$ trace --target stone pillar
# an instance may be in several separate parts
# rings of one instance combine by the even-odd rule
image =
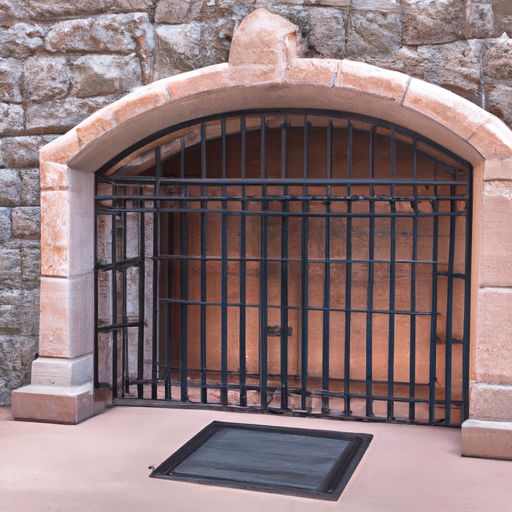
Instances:
[[[473,324],[472,368],[470,398],[470,418],[462,425],[462,455],[490,458],[512,459],[512,180],[512,160],[489,160],[484,163],[481,191],[475,190],[475,197],[480,191],[480,196],[475,198],[475,222],[479,229],[473,230],[480,235],[474,242],[474,252],[475,263],[473,277],[479,284],[473,298],[473,312],[475,316]]]
[[[74,424],[93,415],[93,363],[94,311],[93,262],[94,236],[94,174],[72,170],[63,165],[42,161],[41,166],[41,212],[42,218],[41,251],[40,356],[33,364],[31,384],[13,392],[12,399],[13,414],[16,419]]]

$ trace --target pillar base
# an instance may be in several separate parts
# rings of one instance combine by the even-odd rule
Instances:
[[[12,392],[12,412],[15,420],[32,421],[66,424],[76,424],[92,416],[94,412],[93,391],[92,383],[80,386],[68,387],[37,385],[28,385]]]
[[[488,421],[484,420],[468,419],[462,425],[462,456],[485,458],[512,460],[512,421]]]

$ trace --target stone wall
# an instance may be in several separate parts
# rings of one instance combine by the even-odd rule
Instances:
[[[240,21],[255,8],[263,6],[295,23],[302,34],[301,44],[305,56],[353,59],[400,71],[444,87],[487,109],[512,126],[512,34],[512,1],[506,0],[88,0],[77,3],[61,0],[0,0],[0,404],[10,403],[10,390],[28,383],[31,361],[37,353],[39,274],[39,227],[38,148],[71,128],[94,111],[112,102],[134,88],[164,77],[227,60],[231,39]]]

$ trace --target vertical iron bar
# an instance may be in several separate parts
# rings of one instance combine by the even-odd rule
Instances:
[[[308,366],[308,328],[309,313],[308,304],[309,284],[308,279],[309,275],[308,268],[308,218],[307,214],[309,208],[307,200],[302,200],[302,207],[301,232],[301,311],[301,404],[301,410],[307,410],[307,388]],[[304,180],[308,179],[309,139],[309,124],[306,114],[304,117]],[[308,194],[308,187],[305,183],[303,186],[303,198],[306,199]]]
[[[368,272],[367,295],[366,332],[366,413],[366,417],[374,417],[373,408],[373,402],[369,397],[373,395],[373,312],[375,267],[374,263],[375,255],[375,204],[374,200],[370,199],[369,204],[369,223]],[[375,179],[375,171],[374,167],[375,161],[375,128],[370,131],[370,152],[369,157],[370,179]],[[373,183],[370,186],[370,195],[372,199],[375,195],[375,191]]]
[[[172,382],[171,359],[172,353],[171,351],[173,335],[172,322],[172,304],[169,303],[165,305],[166,309],[166,315],[165,348],[165,400],[172,400]],[[168,214],[167,251],[168,255],[174,254],[174,213],[170,212]],[[173,297],[173,285],[174,261],[171,259],[167,259],[167,297]]]
[[[139,246],[138,251],[139,255],[138,290],[138,333],[137,364],[137,378],[139,382],[137,389],[138,398],[143,398],[144,391],[142,381],[144,378],[144,329],[145,307],[145,223],[145,215],[143,209],[146,202],[140,201],[141,210],[139,214]],[[143,187],[139,184],[139,196],[142,196]]]
[[[200,311],[200,343],[201,403],[207,404],[207,377],[206,373],[207,361],[207,352],[206,341],[207,337],[206,322],[207,281],[207,216],[206,211],[207,205],[207,201],[201,200],[200,204],[201,208],[200,219],[200,250],[201,254],[200,269],[200,298],[201,302]],[[201,183],[201,196],[205,198],[207,191],[207,187]]]
[[[261,228],[261,249],[260,272],[260,348],[259,353],[260,375],[260,396],[261,406],[263,410],[267,410],[268,363],[267,332],[268,315],[267,270],[268,247],[267,246],[268,222],[267,211],[268,211],[267,190],[267,186],[262,184],[262,205]],[[265,116],[261,115],[261,152],[260,167],[261,176],[264,180],[266,173],[265,120]]]
[[[330,253],[330,204],[331,186],[327,184],[326,191],[327,199],[325,203],[325,210],[326,214],[325,219],[324,246],[324,272],[323,295],[323,314],[322,337],[322,404],[321,409],[323,414],[329,414],[329,381],[330,367],[329,363],[330,353]],[[332,179],[332,119],[329,119],[327,130],[326,180]]]
[[[432,200],[433,225],[432,272],[432,296],[431,319],[430,347],[429,376],[429,424],[435,423],[435,408],[436,390],[435,388],[437,379],[436,374],[436,369],[437,363],[436,359],[437,335],[437,306],[438,266],[437,262],[438,258],[438,242],[439,232],[438,219],[438,187],[434,184],[434,200]],[[434,181],[437,179],[436,172],[437,167],[435,164],[434,169]]]
[[[453,346],[452,348],[453,336],[453,291],[454,279],[453,275],[454,271],[455,247],[456,233],[456,222],[457,218],[455,214],[457,210],[457,203],[454,198],[456,193],[456,186],[450,185],[450,212],[453,214],[450,216],[448,265],[447,280],[446,325],[445,342],[445,424],[449,425],[451,421],[452,382]]]
[[[160,211],[161,203],[155,198],[160,196],[160,180],[162,172],[161,155],[161,149],[159,145],[155,150],[155,168],[156,174],[154,188],[154,204],[155,210],[153,214],[153,309],[152,329],[153,331],[152,348],[152,379],[151,394],[153,400],[157,399],[158,365],[159,329],[159,270],[160,244]]]
[[[281,319],[280,354],[281,378],[281,409],[288,409],[288,215],[283,215],[281,219]],[[281,131],[281,174],[282,178],[286,178],[287,129],[288,127],[287,116],[285,116]],[[286,214],[289,210],[289,204],[287,199],[281,201],[282,208],[282,212]],[[288,197],[288,186],[283,186],[283,195]]]
[[[347,202],[346,239],[346,250],[345,301],[345,334],[344,367],[344,415],[351,416],[350,403],[350,368],[351,346],[351,293],[352,253],[352,219],[350,215],[352,209],[350,201]],[[352,179],[352,163],[353,141],[353,127],[350,119],[348,125],[348,156],[347,169],[348,179]],[[351,196],[351,185],[347,184],[347,196]]]
[[[245,179],[246,175],[246,118],[243,114],[240,119],[241,129],[241,179]]]
[[[111,317],[112,319],[111,324],[113,325],[117,324],[117,216],[115,212],[111,216],[111,227],[112,231],[111,235],[112,253],[111,290]],[[113,390],[113,398],[117,398],[118,394],[118,330],[115,328],[112,332],[112,368]],[[112,196],[115,197],[117,190],[117,186],[112,182]],[[112,207],[115,208],[115,201],[113,198],[112,203]]]
[[[408,421],[414,421],[416,411],[415,407],[416,387],[416,291],[416,273],[417,269],[416,264],[418,257],[418,225],[419,203],[417,180],[417,139],[414,135],[413,142],[413,176],[414,184],[413,188],[414,204],[413,231],[413,245],[411,267],[410,298],[410,308],[411,312],[410,319],[409,374],[409,397],[411,400],[409,404]]]
[[[465,210],[465,260],[464,277],[465,281],[464,286],[464,323],[462,365],[462,399],[461,422],[465,421],[469,416],[469,384],[470,328],[470,311],[471,289],[471,261],[472,229],[472,211],[471,207],[472,193],[472,168],[468,168],[467,174]]]
[[[122,373],[123,383],[122,398],[124,398],[126,393],[129,393],[129,351],[128,328],[129,327],[123,326],[122,331],[123,346],[122,357]],[[127,315],[127,270],[125,265],[121,266],[122,300],[122,323],[126,324],[128,320]],[[122,251],[121,260],[126,260],[127,254],[126,250],[127,240],[127,213],[126,211],[127,201],[125,198],[123,201],[124,212],[122,213],[123,219],[122,244]],[[125,193],[127,193],[127,186],[125,189]]]
[[[396,279],[396,218],[393,214],[391,218],[390,264],[389,311],[390,309],[389,322],[388,359],[388,387],[387,394],[389,399],[387,403],[387,420],[391,422],[394,418],[394,402],[392,399],[394,396],[394,385],[395,339],[395,313]],[[396,150],[395,129],[391,126],[391,177],[392,181],[391,190],[391,194],[392,200],[390,205],[392,214],[396,213]]]
[[[246,218],[245,214],[246,206],[246,188],[243,184],[241,188],[242,195],[240,223],[239,256],[240,256],[239,285],[240,302],[239,321],[239,366],[240,376],[239,381],[240,389],[239,394],[240,406],[244,407],[247,405],[246,394]],[[242,115],[241,122],[242,135],[241,176],[244,180],[246,173],[246,118]]]
[[[188,226],[188,215],[186,211],[188,207],[189,188],[188,185],[182,185],[182,192],[181,209],[183,210],[180,215],[180,255],[182,255],[180,273],[180,294],[181,298],[180,309],[180,393],[182,402],[188,402],[188,385],[187,381],[188,371],[188,310],[187,306],[188,296]]]
[[[228,368],[227,369],[228,361],[228,286],[227,242],[227,211],[228,211],[226,198],[227,194],[227,188],[223,182],[222,189],[222,195],[221,234],[221,243],[222,247],[221,254],[221,384],[220,395],[221,405],[227,405],[228,397],[228,384],[227,380]],[[227,158],[223,154],[223,166]],[[223,174],[225,173],[223,168]]]

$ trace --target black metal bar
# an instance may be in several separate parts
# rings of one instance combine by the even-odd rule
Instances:
[[[180,296],[183,302],[181,303],[180,310],[180,385],[181,402],[188,402],[188,361],[188,310],[187,306],[188,300],[188,276],[189,272],[188,265],[188,259],[185,258],[181,260],[180,269]],[[188,241],[188,215],[185,211],[180,214],[180,253],[185,256],[189,254]],[[189,198],[189,188],[183,185],[182,192],[183,196]],[[184,205],[188,205],[188,201],[185,201]]]
[[[390,220],[391,226],[390,257],[390,274],[389,281],[390,283],[389,296],[390,312],[395,309],[396,279],[396,234],[396,218],[392,216]],[[389,317],[388,350],[388,396],[394,397],[394,388],[393,384],[394,378],[395,348],[395,317],[394,313],[390,313]],[[396,150],[394,126],[391,129],[391,177],[393,181],[396,176]],[[396,213],[396,202],[394,199],[396,196],[396,186],[393,182],[391,186],[391,194],[393,198],[390,204],[390,209],[392,213]],[[392,399],[387,402],[387,420],[391,422],[394,417],[394,404]]]
[[[409,407],[408,417],[409,421],[414,421],[416,414],[415,404],[414,400],[416,396],[416,315],[414,314],[416,311],[416,278],[418,254],[418,219],[417,214],[419,210],[418,189],[417,185],[414,185],[414,195],[417,199],[413,202],[415,215],[413,218],[413,242],[411,267],[410,296],[410,306],[411,312],[410,319],[409,364],[409,396],[411,400]],[[416,136],[413,141],[413,179],[417,180],[417,150],[416,152],[417,141]]]
[[[301,373],[300,377],[301,381],[301,403],[300,410],[307,411],[307,390],[308,368],[308,347],[309,313],[308,309],[309,297],[309,292],[308,235],[308,219],[307,215],[309,208],[309,204],[302,200],[302,210],[303,214],[301,222],[301,324]],[[306,114],[304,120],[304,179],[307,180],[309,169],[309,123]],[[308,192],[308,187],[305,183],[303,186],[303,195],[306,196]]]
[[[129,348],[128,331],[127,327],[123,327],[122,330],[122,387],[122,397],[130,391],[128,382],[129,378]],[[121,267],[120,271],[121,275],[121,306],[122,322],[127,323],[128,290],[127,292],[127,278],[126,267]],[[123,222],[122,231],[122,241],[121,256],[123,260],[126,260],[127,238],[127,212],[123,212],[122,215]]]
[[[432,265],[432,311],[431,322],[429,368],[429,424],[434,424],[435,420],[435,411],[436,389],[437,377],[436,372],[437,360],[436,356],[437,314],[437,290],[438,284],[437,267],[438,253],[439,231],[439,225],[438,218],[433,216],[433,225],[432,251],[434,263]],[[438,201],[432,201],[432,212],[438,211]],[[437,186],[434,191],[437,192]]]
[[[453,288],[454,284],[453,279],[455,252],[456,230],[456,223],[457,217],[450,217],[449,238],[448,265],[447,289],[446,306],[445,361],[445,423],[450,425],[451,415],[452,387],[452,379],[453,351],[452,347],[453,339]],[[457,212],[457,205],[455,200],[450,201],[450,212]],[[455,192],[455,187],[452,186],[452,193]]]
[[[221,232],[222,260],[221,261],[221,300],[222,304],[221,309],[221,366],[222,370],[221,375],[221,380],[220,397],[221,405],[227,405],[228,399],[227,377],[228,365],[228,278],[227,247],[228,242],[227,233],[227,201],[222,201]],[[222,185],[222,196],[226,197],[226,186]]]
[[[351,412],[350,407],[350,375],[351,371],[350,367],[351,349],[351,315],[350,310],[351,306],[352,278],[352,265],[350,261],[352,257],[352,217],[348,216],[346,222],[346,245],[345,249],[346,253],[345,276],[345,305],[346,309],[345,316],[345,335],[344,358],[344,391],[345,395],[344,402],[344,414],[350,416]],[[348,152],[347,171],[348,179],[352,179],[353,137],[353,127],[351,121],[348,122]],[[352,206],[349,201],[347,204],[347,213],[350,214],[352,210]],[[347,195],[351,195],[351,187],[349,183],[347,186]]]
[[[207,340],[206,317],[207,291],[207,269],[206,265],[207,261],[207,214],[203,210],[200,215],[200,249],[201,253],[200,268],[200,287],[201,303],[200,310],[200,351],[201,381],[201,403],[207,403],[208,399],[206,386],[207,382],[207,376],[206,372],[207,366]],[[202,184],[201,189],[201,194],[204,195],[206,186]],[[206,210],[206,202],[201,200],[201,207]]]
[[[139,230],[139,243],[138,250],[140,262],[138,276],[138,333],[137,356],[137,379],[144,379],[144,333],[145,305],[145,225],[145,216],[144,212],[140,212],[138,216]],[[143,398],[144,392],[143,385],[141,384],[137,386],[137,392],[138,398]],[[139,185],[139,195],[141,192],[141,188]]]
[[[370,199],[369,204],[370,217],[369,218],[368,271],[367,294],[367,308],[368,312],[366,316],[366,395],[372,397],[373,393],[373,312],[374,288],[375,270],[373,260],[374,260],[375,244],[375,202]],[[369,163],[370,179],[375,178],[375,171],[374,167],[375,161],[375,134],[373,130],[370,134]],[[373,403],[370,399],[366,399],[366,417],[373,417]],[[375,196],[375,191],[374,186],[370,184],[370,196]],[[392,288],[395,283],[389,284]]]
[[[172,303],[165,303],[165,309],[166,313],[165,330],[165,400],[172,400],[172,370],[171,366],[172,360],[172,350],[174,334],[172,326]],[[170,255],[174,253],[174,214],[170,212],[167,218],[168,229],[167,232],[167,253]],[[173,297],[174,269],[175,260],[169,258],[167,261],[167,297]]]
[[[326,194],[329,198],[325,203],[325,208],[326,216],[324,222],[325,227],[324,234],[324,260],[323,305],[324,309],[322,323],[322,391],[328,393],[329,389],[330,365],[330,297],[331,293],[330,284],[330,276],[331,270],[330,257],[331,253],[330,240],[331,227],[330,222],[330,209],[331,205],[330,200],[331,190],[330,186],[327,186]],[[331,118],[329,119],[327,129],[327,139],[326,143],[327,147],[326,162],[326,177],[328,180],[332,179],[332,133],[333,127]],[[327,395],[322,395],[322,405],[321,409],[323,414],[328,414],[329,410],[329,399]]]
[[[266,410],[268,406],[267,401],[268,373],[268,349],[267,345],[268,301],[267,285],[268,229],[268,216],[262,214],[261,221],[261,239],[260,284],[260,304],[259,349],[260,383],[260,401],[262,410]],[[265,127],[265,116],[261,116],[261,136],[260,169],[261,176],[265,178],[266,172],[266,150]],[[262,213],[268,211],[268,201],[264,200],[261,204]],[[267,188],[264,184],[262,187],[262,194],[265,198],[267,194]]]
[[[160,216],[159,209],[161,205],[160,201],[155,200],[154,203],[155,210],[153,214],[153,273],[152,277],[153,283],[153,307],[152,330],[152,375],[151,396],[153,400],[157,398],[158,362],[159,336],[159,270],[159,263],[157,258],[160,254]],[[159,195],[160,191],[160,178],[162,175],[161,151],[159,146],[155,150],[155,163],[156,161],[155,172],[156,175],[154,187],[155,195]]]
[[[239,244],[240,258],[240,277],[239,290],[240,296],[239,319],[239,356],[240,378],[240,405],[243,407],[247,406],[246,371],[246,334],[247,330],[246,313],[246,226],[246,217],[242,214],[240,221],[240,240]],[[246,209],[246,201],[243,200],[241,206],[243,213]],[[242,194],[245,199],[246,194],[246,189],[242,186]]]

